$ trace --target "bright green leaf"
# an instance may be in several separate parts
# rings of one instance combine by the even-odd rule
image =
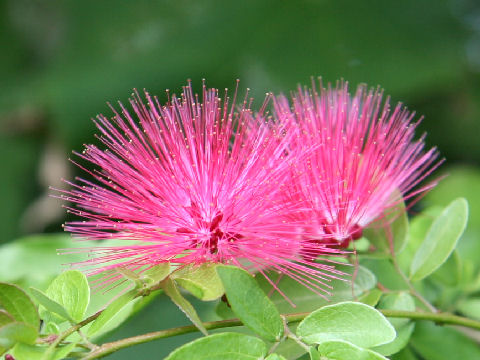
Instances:
[[[445,262],[454,249],[467,224],[468,212],[468,204],[465,199],[459,198],[451,203],[435,220],[431,226],[424,240],[415,254],[410,269],[410,276],[412,280],[417,281],[427,277]]]
[[[431,279],[437,282],[446,286],[453,287],[460,283],[462,279],[462,271],[463,267],[462,260],[457,249],[455,249],[452,254],[435,272],[431,274]]]
[[[275,351],[277,354],[281,354],[283,356],[288,359],[300,359],[303,355],[307,353],[306,349],[298,344],[297,342],[289,338],[286,339],[280,342]],[[292,324],[292,327],[295,327],[295,324]]]
[[[68,234],[63,233],[61,234],[47,234],[28,236],[0,246],[0,278],[4,281],[16,282],[20,280],[25,281],[28,286],[40,287],[45,285],[48,280],[57,275],[62,264],[76,262],[82,259],[83,254],[67,254],[59,256],[56,249],[62,249],[76,247],[83,245],[82,243],[75,243]]]
[[[120,274],[125,278],[129,280],[136,281],[140,279],[140,275],[131,270],[126,267],[117,267],[116,266],[115,271]]]
[[[75,348],[76,344],[75,342],[74,342],[58,348],[57,348],[54,355],[54,360],[61,360],[67,358],[67,355]]]
[[[178,289],[174,281],[169,277],[163,281],[163,288],[165,292],[180,309],[204,335],[208,335],[207,331],[204,326],[196,311],[189,301],[185,299]]]
[[[29,296],[21,289],[15,285],[4,283],[0,283],[0,306],[4,308],[16,321],[30,325],[36,329],[39,327],[40,321],[38,313],[36,308]]]
[[[51,299],[55,301],[64,307],[73,320],[77,321],[77,322],[82,320],[85,314],[90,298],[90,290],[87,279],[83,273],[75,270],[70,270],[64,272],[55,278],[46,290],[46,295]]]
[[[60,329],[58,325],[54,322],[50,321],[45,326],[45,332],[48,334],[58,334],[60,333]]]
[[[179,285],[190,292],[199,299],[206,301],[214,300],[220,298],[224,293],[223,285],[215,269],[217,264],[205,263],[199,266],[191,265],[183,267],[172,274],[172,276]]]
[[[394,341],[374,348],[374,350],[386,356],[396,353],[406,346],[415,327],[415,323],[408,319],[394,318],[387,318],[394,327],[397,333],[397,336]],[[378,306],[379,309],[414,311],[415,309],[415,302],[412,296],[406,292],[399,292],[397,293],[385,294]]]
[[[387,344],[381,345],[372,349],[383,355],[388,356],[394,354],[398,352],[407,346],[415,327],[415,322],[409,322],[401,326],[396,327],[397,336],[394,341]]]
[[[217,271],[222,281],[229,304],[234,312],[246,326],[259,335],[271,341],[277,341],[283,334],[283,322],[276,307],[260,288],[254,278],[246,271],[240,268],[232,266],[222,266],[217,266]]]
[[[31,293],[37,300],[45,309],[58,315],[64,319],[70,322],[74,322],[74,321],[63,306],[57,302],[51,299],[45,294],[41,291],[35,288],[31,287],[30,289]]]
[[[201,338],[182,346],[171,353],[165,360],[184,360],[188,359],[203,360],[256,360],[263,359],[267,352],[266,344],[258,338],[238,333],[227,333],[216,334]]]
[[[14,356],[15,360],[41,360],[47,348],[46,346],[42,346],[26,344],[22,343],[17,343],[10,352]]]
[[[410,272],[410,268],[414,255],[424,240],[429,229],[434,221],[442,212],[444,208],[439,206],[435,206],[424,209],[421,213],[410,219],[405,249],[401,253],[397,254],[397,259],[402,270],[406,273]]]
[[[393,293],[385,294],[381,300],[378,306],[379,309],[398,310],[411,311],[415,311],[415,302],[413,298],[409,293],[405,292],[399,292]],[[394,327],[399,327],[404,325],[410,321],[409,319],[395,318],[387,318]]]
[[[6,311],[2,309],[0,309],[0,327],[7,324],[11,322],[14,322],[15,320],[12,315],[11,315]]]
[[[278,354],[273,353],[269,355],[264,359],[267,360],[286,360],[285,357],[282,356]]]
[[[386,213],[364,230],[363,234],[377,250],[379,252],[390,254],[391,251],[390,242],[393,241],[393,248],[396,254],[401,252],[405,247],[407,238],[409,222],[404,202],[402,201],[386,211]],[[396,196],[396,201],[398,201],[398,196]]]
[[[153,283],[157,283],[163,280],[169,275],[170,271],[170,263],[166,262],[167,263],[161,263],[154,266],[148,269],[143,272],[142,273],[140,277],[143,279],[148,279]]]
[[[312,346],[309,351],[310,360],[322,360],[320,354],[316,348]]]
[[[388,359],[377,353],[370,350],[364,349],[353,344],[348,342],[339,340],[333,341],[328,341],[321,343],[318,347],[318,351],[321,355],[320,359],[333,360],[388,360]]]
[[[18,322],[12,322],[0,327],[0,347],[3,348],[8,349],[14,345],[18,342],[33,344],[37,338],[38,333],[37,329],[30,325],[24,323]]]
[[[67,345],[55,348],[53,352],[48,353],[48,348],[44,346],[33,345],[18,343],[15,346],[12,350],[12,354],[16,360],[60,360],[65,359],[70,352],[76,347],[76,343],[74,342]]]
[[[376,306],[382,295],[382,291],[376,288],[374,288],[358,297],[358,301],[371,306]]]
[[[137,292],[136,290],[132,290],[120,296],[107,306],[98,318],[92,323],[87,332],[89,336],[91,336],[98,332],[101,329],[120,312],[120,310],[133,300],[136,296]]]
[[[480,241],[478,241],[480,234],[480,168],[471,166],[469,167],[461,165],[445,170],[448,174],[433,190],[426,193],[425,202],[433,205],[444,206],[458,197],[463,197],[469,201],[469,221],[461,240],[458,244],[456,249],[458,250],[463,260],[473,261],[478,267],[478,255],[480,252]]]
[[[372,307],[361,303],[349,302],[346,302],[323,307],[315,311],[309,315],[298,325],[297,333],[306,343],[320,343],[325,341],[338,340],[342,340],[347,341],[359,346],[367,348],[387,343],[393,341],[396,335],[394,328],[382,314]]]

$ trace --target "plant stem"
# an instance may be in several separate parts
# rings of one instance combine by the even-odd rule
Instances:
[[[427,320],[432,321],[439,324],[444,324],[457,325],[466,327],[478,330],[480,330],[480,321],[479,321],[449,313],[435,312],[437,313],[425,312],[409,311],[395,310],[391,310],[381,309],[383,310],[378,310],[388,317],[401,318],[408,318],[414,320]]]
[[[198,331],[197,327],[191,325],[153,332],[103,344],[96,349],[86,355],[83,359],[96,359],[100,358],[127,347],[148,342],[155,340]],[[448,313],[437,313],[393,310],[378,310],[388,317],[401,318],[409,318],[415,320],[426,320],[433,321],[440,324],[445,324],[458,325],[480,330],[480,321],[478,321]],[[230,319],[221,321],[207,322],[203,324],[207,330],[218,329],[228,327],[232,327],[243,326],[242,322],[237,319]],[[294,314],[283,315],[286,323],[292,323],[301,321],[311,313],[298,313]]]

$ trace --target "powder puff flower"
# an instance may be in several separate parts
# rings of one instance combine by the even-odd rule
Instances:
[[[286,96],[275,97],[274,102],[276,117],[283,123],[294,123],[297,127],[297,135],[291,147],[316,146],[316,150],[304,161],[300,164],[298,172],[302,172],[303,180],[294,185],[303,191],[305,203],[309,203],[310,212],[303,213],[304,218],[311,218],[312,227],[316,224],[318,234],[329,234],[345,248],[351,240],[361,237],[363,229],[377,219],[385,217],[399,202],[416,196],[432,187],[434,183],[419,188],[417,187],[441,162],[436,162],[437,154],[435,147],[425,152],[424,136],[414,141],[414,131],[420,121],[413,121],[414,113],[410,113],[402,104],[397,104],[392,110],[388,97],[384,102],[382,90],[369,90],[362,84],[353,96],[349,93],[347,84],[341,81],[334,89],[330,85],[326,90],[320,82],[320,91],[299,88],[292,98],[292,108]]]
[[[297,224],[286,220],[304,209],[304,205],[287,199],[285,188],[291,179],[291,168],[301,159],[300,151],[291,151],[286,155],[292,132],[288,130],[289,124],[277,126],[268,122],[260,115],[253,115],[246,99],[240,109],[235,106],[235,96],[231,104],[226,94],[221,100],[217,90],[203,88],[202,100],[194,94],[189,84],[178,99],[175,95],[163,106],[146,92],[146,105],[136,92],[130,103],[133,113],[121,104],[119,113],[112,107],[115,116],[110,120],[100,114],[95,122],[101,134],[99,138],[105,149],[88,144],[79,157],[90,165],[77,165],[90,175],[68,183],[73,187],[61,196],[74,204],[69,210],[85,220],[68,222],[64,229],[82,239],[99,241],[96,245],[87,249],[92,258],[78,265],[87,267],[89,274],[105,274],[102,285],[108,285],[120,278],[114,270],[120,266],[139,273],[159,263],[170,262],[179,266],[208,262],[234,264],[264,273],[265,269],[275,270],[301,282],[315,291],[328,292],[328,281],[340,274],[332,264],[316,262],[302,255],[315,249],[315,254],[334,255],[342,252],[324,245],[299,240],[296,234]],[[114,246],[104,245],[101,240],[115,238],[121,244]]]

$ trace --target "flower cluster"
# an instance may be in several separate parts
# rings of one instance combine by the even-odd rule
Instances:
[[[94,257],[78,265],[88,267],[90,274],[104,273],[103,284],[115,282],[119,275],[113,270],[121,266],[138,273],[164,261],[181,265],[209,262],[234,264],[266,275],[265,270],[274,270],[290,277],[321,294],[329,294],[329,280],[344,275],[335,268],[334,256],[341,256],[349,241],[360,236],[361,230],[404,198],[413,197],[429,187],[413,190],[435,167],[436,153],[434,149],[425,152],[423,138],[415,141],[413,115],[399,104],[391,111],[388,98],[382,106],[382,93],[359,87],[354,97],[349,94],[346,84],[341,83],[334,89],[300,90],[292,97],[292,106],[286,97],[273,97],[274,117],[264,117],[263,109],[258,113],[252,112],[247,95],[239,106],[236,98],[220,97],[217,90],[203,87],[201,97],[194,94],[190,84],[184,88],[180,97],[173,96],[162,106],[157,98],[145,93],[145,103],[137,92],[129,103],[133,112],[121,104],[111,120],[99,115],[96,122],[103,148],[87,144],[78,164],[88,175],[69,183],[72,189],[63,191],[61,197],[75,204],[68,210],[84,219],[67,223],[64,229],[83,239],[99,241],[97,246],[86,249]],[[116,239],[115,246],[99,240]],[[94,167],[80,164],[85,161]]]

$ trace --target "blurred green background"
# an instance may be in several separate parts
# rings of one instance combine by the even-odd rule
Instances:
[[[67,160],[72,149],[81,150],[82,144],[94,141],[94,126],[90,119],[99,113],[111,114],[105,102],[126,101],[133,88],[146,89],[162,98],[166,88],[176,92],[191,78],[197,89],[205,77],[208,87],[233,88],[238,77],[241,90],[250,88],[258,106],[266,91],[288,92],[300,84],[309,84],[311,76],[322,76],[326,82],[344,78],[354,85],[364,82],[372,86],[380,85],[396,101],[403,101],[409,108],[426,117],[420,129],[428,132],[427,144],[438,146],[447,163],[443,168],[462,166],[463,175],[452,178],[459,182],[468,181],[477,187],[480,153],[480,2],[473,0],[408,0],[396,1],[320,0],[300,1],[260,0],[222,1],[205,0],[148,1],[0,0],[0,210],[1,242],[5,243],[26,234],[59,231],[65,215],[58,201],[48,196],[48,186],[61,186],[60,177],[72,178],[77,172]],[[152,320],[151,314],[159,304],[145,311],[123,330],[132,335],[147,330],[158,329],[159,319]],[[141,351],[139,346],[118,354],[115,358],[129,358]],[[158,348],[158,342],[143,346],[146,352]],[[182,318],[180,313],[173,309],[170,316]],[[167,352],[174,345],[168,345],[161,353]],[[167,318],[161,326],[171,325]]]

